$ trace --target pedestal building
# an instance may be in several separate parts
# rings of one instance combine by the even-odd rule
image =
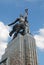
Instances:
[[[5,49],[5,53],[2,57],[2,59],[0,63],[0,65],[38,65],[37,60],[36,46],[34,37],[30,34],[27,33],[25,36],[19,35],[13,40],[9,42],[7,48]]]

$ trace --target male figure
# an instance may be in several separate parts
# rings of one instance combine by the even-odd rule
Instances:
[[[20,15],[20,18],[17,18],[14,22],[8,25],[9,26],[13,25],[13,30],[10,33],[9,35],[12,36],[13,33],[15,32],[13,39],[17,36],[18,33],[22,34],[23,35],[25,34],[25,27],[26,27],[26,23],[27,23],[27,10],[25,10],[26,14],[25,16]],[[14,24],[14,25],[13,24]]]

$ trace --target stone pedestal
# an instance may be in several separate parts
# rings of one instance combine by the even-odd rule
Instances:
[[[5,51],[5,53],[2,57],[2,61],[7,58],[6,63],[7,64],[4,64],[4,61],[3,64],[5,65],[39,65],[37,64],[37,60],[36,49],[35,40],[33,36],[31,34],[27,33],[26,35],[22,36],[23,35],[18,35],[15,39],[9,42],[7,47]],[[0,64],[2,65],[2,63]]]

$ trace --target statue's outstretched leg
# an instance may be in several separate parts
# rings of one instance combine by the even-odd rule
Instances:
[[[14,30],[12,30],[9,34],[11,37],[14,32]]]
[[[22,23],[20,27],[22,31],[18,32],[22,35],[25,35],[25,25],[23,24]]]
[[[13,26],[13,29],[9,34],[11,37],[13,33],[17,30],[18,24],[17,24]]]
[[[18,27],[15,34],[14,33],[13,39],[16,38],[20,30],[20,27]]]

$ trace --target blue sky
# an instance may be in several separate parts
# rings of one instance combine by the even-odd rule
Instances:
[[[17,17],[19,17],[19,15],[21,13],[24,14],[24,10],[25,8],[28,8],[28,11],[29,13],[28,13],[28,21],[29,21],[29,25],[30,25],[30,30],[32,34],[33,34],[36,40],[36,44],[38,48],[37,50],[38,53],[37,53],[38,54],[38,63],[39,63],[39,65],[44,65],[44,0],[0,0],[0,28],[2,28],[3,29],[4,26],[4,29],[6,29],[5,32],[7,32],[7,34],[5,34],[5,37],[0,35],[0,40],[1,40],[0,42],[2,43],[2,41],[3,41],[4,44],[6,44],[8,40],[7,39],[8,39],[8,33],[9,33],[9,30],[6,30],[10,28],[8,27],[7,26],[9,23],[13,22]],[[5,40],[2,40],[2,38],[6,38]],[[3,34],[2,31],[0,30],[1,34]],[[2,46],[1,48],[3,53],[3,52]],[[1,50],[0,53],[1,53]],[[6,28],[8,28],[6,29]],[[39,44],[41,44],[39,45]],[[5,46],[4,47],[5,48]],[[2,26],[2,27],[1,26]],[[6,27],[6,28],[5,27]]]

